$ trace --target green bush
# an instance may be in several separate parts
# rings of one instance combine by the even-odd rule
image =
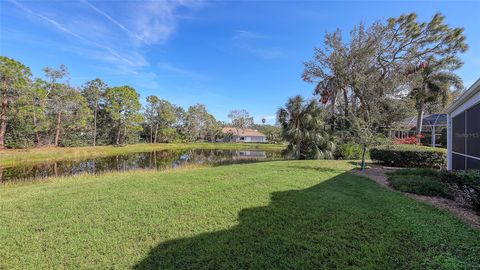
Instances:
[[[442,173],[441,177],[442,181],[446,183],[455,187],[454,192],[456,197],[460,199],[464,203],[471,206],[476,210],[480,210],[480,170],[468,170],[466,171],[447,171]]]
[[[428,176],[416,175],[393,175],[389,177],[390,184],[393,188],[400,191],[410,193],[429,196],[438,196],[451,199],[454,197],[450,193],[448,188],[446,184],[440,181],[433,177]]]
[[[401,169],[388,173],[388,175],[393,175],[391,176],[398,175],[411,175],[424,176],[437,178],[441,176],[441,172],[439,171],[427,168],[409,168],[405,169]]]
[[[440,171],[424,168],[410,168],[408,169],[403,169],[388,173],[390,182],[392,187],[401,191],[418,194],[432,196],[439,196],[455,200],[459,204],[479,210],[480,210],[480,170],[454,171]]]
[[[447,152],[446,149],[412,145],[393,145],[389,146],[383,146],[375,147],[370,150],[370,158],[388,166],[418,168],[430,168],[441,169],[446,167]]]
[[[337,147],[335,151],[335,159],[353,160],[357,160],[362,158],[363,148],[364,147],[360,144],[355,143],[351,142],[347,142],[349,143],[344,143]],[[368,159],[368,151],[366,154]]]

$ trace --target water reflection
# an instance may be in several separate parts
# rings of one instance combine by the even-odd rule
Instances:
[[[0,182],[5,182],[15,180],[23,180],[42,178],[53,176],[57,177],[82,173],[99,173],[107,171],[125,171],[137,169],[151,169],[164,170],[168,168],[173,168],[190,164],[211,164],[232,163],[245,161],[268,160],[281,158],[281,154],[277,151],[239,150],[225,150],[198,149],[194,150],[166,150],[151,152],[134,153],[130,154],[96,158],[87,160],[77,161],[68,160],[41,164],[4,168],[0,168]]]

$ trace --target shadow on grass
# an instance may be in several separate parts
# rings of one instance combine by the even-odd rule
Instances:
[[[363,181],[347,172],[304,190],[295,190],[273,193],[270,205],[242,210],[239,214],[238,225],[225,230],[201,234],[191,237],[164,242],[153,248],[147,257],[137,264],[133,269],[271,269],[354,268],[381,269],[404,268],[409,269],[427,266],[429,250],[418,238],[431,237],[435,235],[419,235],[411,226],[411,217],[405,219],[397,218],[404,210],[396,205],[406,199],[386,191],[369,181]],[[421,207],[410,214],[421,220],[425,210]],[[445,246],[444,251],[448,254],[455,254]],[[456,234],[453,227],[447,234]],[[398,201],[392,202],[391,196],[397,197]],[[438,266],[434,260],[430,266]],[[438,257],[443,254],[433,254]],[[476,233],[475,238],[480,238]]]

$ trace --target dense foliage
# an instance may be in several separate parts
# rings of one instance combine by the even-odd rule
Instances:
[[[368,147],[380,144],[384,136],[404,119],[416,112],[420,117],[426,112],[436,112],[452,101],[454,94],[451,90],[460,91],[464,88],[461,79],[452,72],[463,65],[458,55],[466,51],[467,47],[462,28],[451,27],[445,23],[443,15],[437,14],[428,22],[419,21],[416,14],[412,13],[383,21],[375,22],[368,26],[361,24],[351,30],[348,40],[344,40],[344,36],[340,30],[325,35],[323,46],[315,48],[313,58],[306,62],[302,77],[307,82],[315,84],[314,95],[318,96],[324,113],[317,115],[322,118],[314,121],[330,126],[325,130],[331,139],[339,144],[360,145],[364,158]],[[412,160],[404,164],[414,163],[417,165],[438,167],[443,155],[429,154],[431,160],[422,165]],[[294,145],[297,138],[283,137]],[[349,151],[344,150],[336,155],[342,158]],[[417,132],[421,133],[422,125],[418,125]],[[289,134],[288,130],[284,130],[284,134]]]
[[[285,140],[289,142],[286,151],[287,156],[296,159],[332,159],[335,146],[328,133],[324,131],[323,123],[321,121],[321,116],[322,112],[317,101],[315,100],[306,101],[299,95],[288,100],[284,108],[279,109],[277,113],[278,120],[282,128],[282,134]]]
[[[457,199],[462,203],[466,205],[470,205],[477,210],[480,211],[480,170],[469,170],[467,171],[447,171],[442,173],[441,178],[445,183],[450,184],[453,188],[452,192]]]
[[[28,67],[17,61],[0,55],[0,147],[21,148],[48,146],[125,145],[140,142],[162,143],[181,142],[216,141],[222,138],[221,127],[227,125],[244,128],[253,127],[253,119],[246,110],[235,110],[228,116],[233,120],[231,124],[219,122],[203,104],[197,104],[185,109],[153,95],[146,98],[146,105],[142,107],[140,96],[136,89],[128,85],[111,87],[98,78],[88,81],[82,87],[73,87],[68,83],[69,72],[66,66],[62,65],[57,69],[48,67],[44,69],[45,79],[33,78]],[[255,125],[255,128],[264,131],[269,141],[277,143],[282,140],[278,126],[264,125]]]
[[[417,168],[446,168],[447,151],[444,149],[410,145],[391,145],[389,146],[385,146],[373,147],[370,151],[370,158],[387,166]]]
[[[475,209],[480,211],[480,170],[458,171],[441,171],[429,169],[400,169],[389,174],[389,180],[392,187],[401,191],[411,193],[430,196],[439,196],[454,200],[461,205]]]
[[[390,174],[389,179],[390,185],[395,189],[404,192],[428,196],[437,196],[452,199],[453,197],[451,194],[449,189],[445,183],[439,180],[438,176],[430,173],[422,173],[422,171],[408,170],[404,171],[400,170]]]

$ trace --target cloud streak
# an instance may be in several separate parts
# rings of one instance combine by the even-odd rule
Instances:
[[[111,5],[105,6],[95,3],[95,5],[87,0],[80,0],[76,2],[61,2],[61,8],[56,5],[62,12],[55,12],[51,10],[39,12],[35,10],[33,2],[23,3],[16,0],[6,0],[26,14],[48,23],[54,29],[76,39],[76,41],[68,42],[57,42],[56,46],[66,48],[74,53],[109,64],[107,69],[122,73],[126,75],[156,80],[158,76],[154,76],[145,69],[149,64],[144,53],[150,45],[166,43],[177,29],[177,25],[180,18],[177,14],[180,7],[183,11],[200,7],[202,2],[183,0],[157,1],[131,1],[115,7]],[[173,66],[164,65],[159,68],[168,69],[172,72],[193,78],[204,78],[205,76],[189,71],[180,69]],[[115,13],[111,12],[110,8],[115,8]],[[75,12],[75,16],[70,16],[71,12]],[[43,9],[50,7],[46,4]],[[119,14],[115,16],[109,14]]]
[[[208,77],[206,75],[195,72],[181,68],[175,66],[168,63],[162,62],[160,63],[158,63],[158,67],[162,70],[169,72],[170,72],[183,76],[195,79],[208,79]]]
[[[134,33],[122,24],[109,15],[105,12],[96,7],[87,1],[85,0],[81,0],[81,2],[82,2],[88,6],[93,10],[104,17],[111,22],[130,35],[139,40],[143,42],[145,41],[141,38],[141,37]]]
[[[269,60],[281,57],[284,53],[280,50],[269,46],[262,46],[260,41],[264,41],[270,38],[268,36],[260,33],[243,30],[237,30],[233,36],[232,39],[236,47],[241,49],[257,57],[267,60]]]
[[[70,30],[66,28],[56,21],[50,18],[35,12],[21,4],[14,0],[7,0],[11,3],[16,6],[20,9],[26,12],[31,15],[38,17],[48,22],[53,25],[58,29],[66,33],[81,39],[83,39],[83,38]]]

